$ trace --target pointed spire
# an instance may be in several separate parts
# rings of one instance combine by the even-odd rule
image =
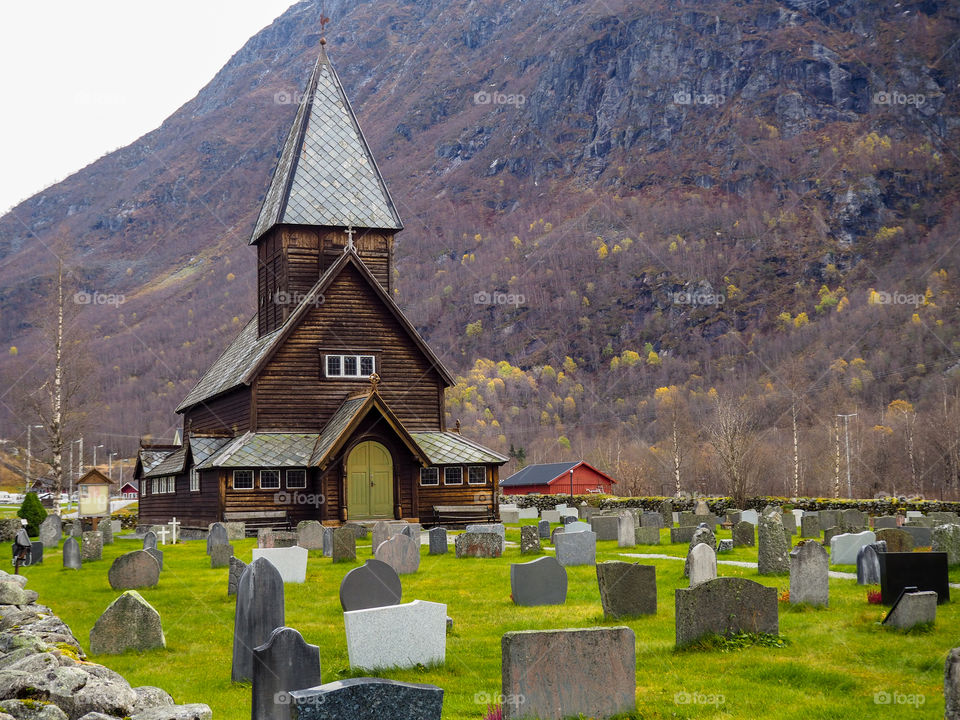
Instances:
[[[251,245],[276,224],[285,224],[401,230],[402,225],[390,195],[371,153],[338,77],[321,43],[319,55],[281,154],[251,238]]]

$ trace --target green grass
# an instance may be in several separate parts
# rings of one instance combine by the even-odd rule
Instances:
[[[522,561],[518,547],[509,547],[502,559],[455,559],[453,555],[428,556],[424,547],[419,573],[402,578],[405,601],[420,599],[446,603],[456,625],[447,640],[446,664],[438,668],[385,672],[385,678],[436,684],[444,689],[444,719],[480,719],[500,692],[500,638],[509,630],[628,625],[636,634],[638,718],[763,718],[780,719],[943,717],[942,674],[947,651],[960,644],[957,601],[939,606],[936,627],[912,633],[891,632],[877,625],[886,608],[866,603],[866,589],[848,580],[830,580],[830,609],[780,605],[780,631],[785,646],[773,648],[769,642],[704,643],[701,648],[674,650],[674,588],[687,586],[680,561],[639,560],[657,567],[658,615],[617,622],[603,620],[594,567],[568,567],[569,591],[565,606],[522,608],[510,601],[509,564]],[[165,567],[158,587],[140,592],[160,612],[167,641],[167,650],[90,658],[120,672],[134,685],[157,685],[172,693],[178,702],[207,702],[220,720],[250,717],[250,687],[230,684],[234,599],[226,595],[227,569],[210,569],[203,541],[163,547]],[[286,622],[319,647],[324,683],[350,676],[338,591],[342,576],[356,564],[335,564],[312,551],[305,585],[286,584]],[[140,542],[123,536],[105,550],[104,559],[76,571],[63,571],[60,549],[47,549],[43,566],[24,568],[31,589],[70,625],[84,647],[94,621],[118,593],[109,588],[106,572],[115,556],[140,547]],[[789,588],[789,577],[761,578],[751,569],[719,565],[720,575],[747,577],[783,591]],[[923,696],[922,707],[874,703],[877,692],[900,698]],[[627,552],[686,555],[686,544],[637,547]],[[598,544],[598,560],[622,559],[614,541]],[[720,558],[756,561],[756,548],[738,548]],[[234,542],[237,555],[248,562],[255,539]],[[370,556],[370,542],[359,541],[357,565]],[[508,539],[519,543],[519,528],[508,527]]]

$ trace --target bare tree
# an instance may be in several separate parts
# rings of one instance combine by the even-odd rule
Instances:
[[[715,409],[714,418],[710,431],[710,442],[717,456],[731,496],[735,504],[742,505],[748,494],[753,468],[753,455],[756,438],[756,414],[746,399],[726,394],[716,393],[715,398]]]

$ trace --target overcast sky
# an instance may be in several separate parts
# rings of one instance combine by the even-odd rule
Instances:
[[[34,0],[26,2],[0,2],[0,94],[3,110],[0,114],[0,213],[114,149],[122,147],[155,127],[198,92],[247,40],[293,4],[293,0],[165,0],[161,3],[136,0]]]

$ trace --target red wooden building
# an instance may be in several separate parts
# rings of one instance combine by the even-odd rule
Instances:
[[[501,482],[500,487],[504,495],[543,494],[571,494],[612,493],[612,487],[616,482],[613,478],[583,461],[529,465]]]

